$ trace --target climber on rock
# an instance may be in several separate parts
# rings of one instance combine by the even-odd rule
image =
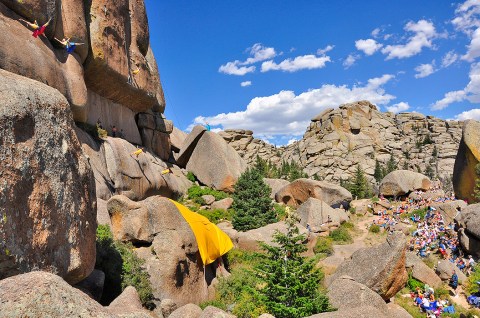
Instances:
[[[52,18],[49,18],[49,19],[46,23],[41,26],[40,27],[38,23],[35,19],[34,23],[30,23],[30,22],[23,19],[18,19],[21,21],[27,24],[33,31],[32,36],[36,38],[41,35],[44,34],[46,28],[49,24],[51,22]]]
[[[168,168],[164,170],[161,172],[162,175],[172,173],[174,172],[170,169],[172,168]]]
[[[54,38],[57,41],[64,46],[66,50],[69,54],[73,53],[76,47],[76,46],[85,44],[82,42],[76,42],[70,41],[70,38],[64,38],[61,40]]]

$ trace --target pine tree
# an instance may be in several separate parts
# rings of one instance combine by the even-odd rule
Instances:
[[[267,177],[266,176],[268,172],[268,165],[266,161],[261,158],[257,155],[256,157],[256,161],[254,167],[263,177]]]
[[[232,206],[235,212],[232,221],[233,226],[236,230],[245,231],[261,227],[270,223],[274,223],[276,220],[276,214],[271,201],[270,196],[271,188],[263,181],[263,177],[259,171],[255,169],[249,168],[240,176],[235,186],[235,191],[233,195],[234,202]]]
[[[393,171],[397,170],[397,162],[395,161],[393,153],[392,152],[389,161],[387,162],[386,173],[387,174]]]
[[[376,159],[375,164],[374,177],[377,182],[380,182],[383,178],[384,177],[383,173],[382,168],[379,161],[377,160]]]
[[[475,168],[476,175],[474,191],[474,195],[476,199],[480,201],[480,163],[478,163]]]
[[[265,244],[261,244],[266,253],[265,260],[255,269],[256,273],[266,284],[258,290],[263,299],[264,298],[268,311],[278,318],[293,318],[309,316],[317,313],[331,310],[327,296],[319,292],[319,285],[323,277],[323,273],[316,267],[313,259],[308,260],[300,255],[308,249],[304,243],[305,235],[299,235],[299,231],[292,219],[286,220],[287,226],[287,233],[283,234],[277,231],[273,237],[273,242],[278,243],[274,246]]]
[[[360,165],[358,164],[356,169],[355,174],[352,180],[347,188],[351,193],[354,198],[357,197],[360,199],[369,198],[372,196],[372,192],[370,188],[369,183]]]

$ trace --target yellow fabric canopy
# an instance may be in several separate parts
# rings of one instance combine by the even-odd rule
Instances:
[[[214,262],[219,257],[223,255],[233,248],[233,244],[230,238],[214,224],[210,222],[207,218],[197,213],[191,211],[183,205],[173,200],[169,200],[174,203],[177,208],[190,226],[195,236],[201,257],[204,265],[207,265]]]

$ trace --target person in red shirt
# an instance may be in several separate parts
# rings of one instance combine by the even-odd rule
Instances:
[[[21,21],[26,23],[33,31],[32,36],[36,38],[41,35],[43,35],[45,31],[47,26],[48,26],[52,19],[51,17],[46,23],[41,26],[40,27],[38,23],[35,19],[34,23],[31,23],[25,20],[21,19],[18,19]]]

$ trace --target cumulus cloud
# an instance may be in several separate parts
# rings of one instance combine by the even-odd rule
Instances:
[[[405,44],[393,45],[388,45],[382,49],[382,53],[387,55],[386,60],[397,58],[400,59],[410,57],[420,53],[424,47],[432,47],[432,40],[438,36],[434,26],[431,22],[424,20],[420,20],[416,22],[411,21],[406,24],[404,28],[405,31],[415,33],[411,36],[410,36]]]
[[[252,84],[252,82],[250,81],[245,81],[240,83],[241,87],[245,87],[253,85]]]
[[[480,27],[473,32],[473,33],[471,37],[471,41],[467,48],[467,53],[460,58],[464,60],[471,62],[476,58],[480,56]]]
[[[362,39],[355,41],[355,45],[358,50],[362,51],[367,55],[371,55],[373,54],[383,46],[382,44],[378,43],[373,39],[367,39],[365,40]]]
[[[317,51],[317,55],[323,55],[332,50],[335,46],[333,45],[327,45],[326,47],[322,49],[318,49]]]
[[[473,63],[471,67],[469,74],[470,80],[466,87],[461,90],[451,91],[446,93],[442,99],[437,101],[432,105],[431,110],[441,110],[449,106],[450,104],[466,100],[472,103],[480,103],[480,63]]]
[[[351,54],[350,53],[344,61],[343,60],[343,65],[345,69],[347,69],[353,65],[355,64],[356,60],[357,60],[361,57],[359,55]]]
[[[236,60],[232,62],[228,62],[225,64],[220,66],[218,71],[225,74],[232,75],[242,76],[248,73],[251,73],[255,71],[256,67],[251,64],[273,58],[277,55],[275,49],[271,47],[266,47],[259,43],[255,43],[252,47],[247,49],[249,52],[250,57],[243,61]]]
[[[255,132],[255,136],[266,136],[271,139],[277,136],[301,136],[310,122],[310,119],[326,108],[360,100],[368,100],[377,105],[386,105],[396,97],[387,93],[383,86],[395,77],[392,75],[386,74],[380,77],[370,79],[366,84],[354,86],[325,84],[318,88],[308,90],[297,95],[292,91],[281,91],[275,95],[254,98],[250,101],[245,110],[227,113],[223,113],[209,117],[198,116],[191,126],[208,122],[212,125],[220,126],[224,129],[233,128],[249,129]]]
[[[435,68],[435,60],[433,60],[432,63],[428,64],[421,64],[415,68],[415,72],[416,70],[417,74],[415,74],[415,78],[423,78],[428,76],[432,74],[436,71]]]
[[[387,111],[396,113],[403,112],[409,109],[410,108],[409,104],[404,102],[400,102],[400,103],[395,104],[391,106],[388,106],[386,107]]]
[[[471,36],[474,30],[480,27],[480,21],[478,17],[480,13],[480,1],[476,0],[468,0],[463,3],[458,5],[455,11],[455,18],[451,21],[454,26],[456,30],[461,31]]]
[[[266,72],[274,70],[277,70],[289,72],[295,72],[300,70],[309,69],[317,69],[325,67],[326,63],[331,61],[329,56],[303,55],[305,56],[298,56],[293,59],[286,59],[279,63],[278,64],[273,61],[267,61],[263,62],[261,68],[261,72]]]
[[[479,121],[480,121],[480,109],[476,108],[478,109],[473,109],[466,111],[463,112],[455,116],[455,119],[458,120],[462,120],[473,119]]]
[[[382,30],[379,28],[375,28],[371,33],[371,35],[375,38],[379,37],[379,35]]]
[[[237,60],[233,62],[229,62],[224,65],[219,66],[219,72],[224,73],[229,75],[233,75],[242,76],[248,73],[251,73],[255,71],[255,66],[240,66],[241,62]]]
[[[441,65],[443,69],[444,68],[448,67],[454,63],[458,60],[458,56],[453,50],[448,52],[447,52],[445,56],[443,57]]]

